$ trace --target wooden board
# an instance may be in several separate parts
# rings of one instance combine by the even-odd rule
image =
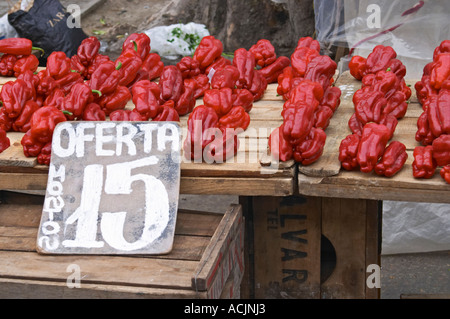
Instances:
[[[438,168],[434,177],[430,179],[417,179],[412,176],[413,149],[421,144],[415,140],[417,119],[422,112],[422,108],[417,99],[414,88],[415,80],[406,80],[407,84],[411,85],[413,93],[405,117],[399,120],[392,140],[400,141],[406,145],[408,156],[407,162],[401,171],[391,178],[381,177],[374,173],[363,173],[359,171],[346,171],[341,169],[338,157],[338,151],[340,143],[351,132],[348,126],[348,120],[354,112],[354,106],[352,102],[353,93],[360,88],[361,83],[352,77],[349,72],[344,72],[335,83],[342,91],[341,104],[330,122],[330,126],[326,129],[327,139],[323,156],[315,163],[309,166],[299,166],[298,185],[300,194],[315,196],[350,198],[361,198],[379,200],[392,200],[426,202],[450,203],[450,186],[439,175]]]
[[[176,226],[174,247],[170,254],[147,256],[122,256],[40,255],[35,252],[35,243],[44,197],[1,191],[0,197],[0,298],[10,298],[19,295],[26,298],[53,298],[57,297],[82,298],[103,298],[116,297],[133,298],[137,297],[156,298],[219,298],[230,275],[239,277],[243,270],[242,257],[243,252],[242,213],[240,205],[232,205],[228,211],[221,214],[182,210],[179,211]],[[67,281],[71,272],[67,270],[69,265],[77,265],[81,271],[80,288],[68,288]],[[237,266],[240,272],[235,274]]]
[[[238,153],[224,163],[216,163],[194,162],[181,156],[181,188],[183,193],[194,194],[206,194],[267,195],[293,195],[295,187],[294,177],[296,173],[295,161],[281,162],[272,161],[268,152],[268,138],[271,132],[282,123],[281,111],[283,103],[282,98],[276,94],[276,84],[270,84],[261,100],[256,102],[250,112],[251,122],[247,130],[239,135],[239,146]],[[11,140],[11,147],[0,154],[0,189],[46,189],[45,176],[48,172],[48,167],[38,164],[35,157],[28,158],[23,155],[23,150],[20,143],[23,133],[13,132],[7,132]],[[180,123],[183,143],[187,134],[187,120],[189,115],[180,117]],[[127,104],[126,109],[131,109],[135,106],[131,101]],[[197,106],[203,103],[201,98],[196,101]],[[0,78],[4,82],[15,78]]]

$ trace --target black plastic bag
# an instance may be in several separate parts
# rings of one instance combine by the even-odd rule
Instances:
[[[34,0],[33,5],[28,12],[21,10],[16,11],[8,14],[9,23],[15,28],[19,36],[25,38],[29,39],[33,42],[33,46],[43,48],[46,53],[39,58],[40,65],[45,67],[48,56],[54,51],[60,51],[65,52],[68,57],[75,55],[80,44],[87,36],[82,29],[77,27],[71,28],[68,27],[67,20],[72,18],[70,13],[66,12],[66,10],[58,0]]]

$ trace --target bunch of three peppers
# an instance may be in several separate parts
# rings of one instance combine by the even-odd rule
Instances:
[[[433,61],[424,66],[422,77],[420,81],[416,82],[415,87],[418,99],[422,105],[423,111],[417,122],[416,140],[423,145],[417,146],[414,151],[413,176],[417,178],[431,178],[435,173],[437,166],[441,167],[440,174],[447,183],[450,183],[450,40],[444,40],[435,49],[433,55]]]
[[[269,147],[272,155],[283,161],[293,159],[303,165],[311,164],[318,160],[322,154],[326,139],[325,129],[327,128],[330,119],[340,104],[341,89],[332,86],[332,78],[338,65],[327,56],[323,56],[319,54],[320,47],[317,41],[307,37],[299,40],[298,45],[291,57],[291,66],[285,68],[283,72],[278,78],[278,86],[277,90],[285,100],[282,113],[283,123],[280,127],[274,130],[269,137]],[[286,82],[286,75],[293,76]],[[313,51],[314,59],[309,55]]]
[[[396,141],[389,142],[392,138],[399,119],[403,118],[408,106],[407,101],[411,95],[411,91],[404,81],[406,69],[402,63],[396,57],[396,53],[391,47],[378,45],[373,50],[366,59],[359,56],[354,56],[349,63],[350,73],[357,79],[362,81],[362,88],[356,91],[353,97],[355,112],[350,118],[348,124],[353,133],[342,139],[339,150],[339,159],[343,168],[347,170],[359,170],[366,173],[374,171],[377,175],[391,177],[401,170],[407,159],[406,147],[403,143]]]
[[[0,76],[16,77],[28,70],[35,72],[39,65],[39,59],[31,52],[36,49],[42,51],[40,48],[33,47],[31,40],[24,38],[8,38],[0,40],[0,53],[2,53],[0,60]]]

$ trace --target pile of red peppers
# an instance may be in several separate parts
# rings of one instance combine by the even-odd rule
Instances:
[[[352,133],[342,140],[339,149],[339,159],[344,170],[359,170],[366,173],[374,172],[378,175],[389,177],[393,176],[402,169],[407,159],[406,147],[403,143],[396,141],[389,142],[392,138],[399,119],[404,118],[408,105],[408,101],[411,95],[411,90],[406,84],[404,79],[406,69],[402,62],[396,58],[397,54],[393,48],[389,46],[377,45],[367,57],[353,56],[349,64],[350,74],[362,83],[361,88],[355,92],[353,96],[354,112],[350,118],[348,124]]]
[[[415,87],[418,99],[423,109],[423,111],[417,122],[416,140],[421,143],[421,146],[417,146],[414,151],[413,176],[417,178],[430,178],[434,176],[437,166],[441,167],[440,172],[441,177],[448,183],[450,183],[450,40],[444,40],[435,49],[433,55],[433,61],[424,66],[422,79],[415,83]]]
[[[320,54],[320,45],[318,41],[308,37],[304,37],[299,40],[295,49],[290,58],[291,64],[284,68],[277,78],[277,93],[285,100],[282,112],[283,122],[281,126],[273,131],[269,137],[269,146],[272,156],[281,161],[287,161],[292,159],[303,165],[309,165],[317,161],[322,154],[326,139],[325,130],[328,126],[330,120],[340,103],[341,92],[339,88],[332,86],[337,65],[330,57]]]

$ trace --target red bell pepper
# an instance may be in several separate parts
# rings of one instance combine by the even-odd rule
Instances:
[[[387,105],[387,101],[381,91],[372,90],[371,87],[364,87],[364,88],[357,90],[353,96],[353,102],[356,116],[363,125],[369,122],[374,122],[378,123],[381,118],[383,108]]]
[[[450,53],[443,53],[438,55],[434,61],[434,64],[430,76],[430,84],[434,89],[438,90],[442,87],[443,82],[450,78]]]
[[[161,100],[165,101],[172,100],[177,101],[181,96],[184,84],[181,72],[175,65],[166,65],[160,77],[159,84],[161,95]]]
[[[17,132],[25,132],[29,130],[31,125],[30,121],[32,116],[35,111],[39,109],[40,106],[34,101],[32,100],[28,100],[25,104],[19,116],[15,119],[13,124],[12,125],[13,130]]]
[[[87,84],[83,83],[76,83],[71,89],[69,93],[63,100],[61,106],[61,110],[69,112],[71,114],[65,113],[67,119],[70,120],[81,119],[84,112],[86,106],[94,101],[94,96],[91,89]]]
[[[440,90],[438,96],[430,96],[426,101],[425,105],[427,108],[427,113],[429,126],[432,133],[436,138],[442,134],[450,134],[450,90]]]
[[[303,47],[307,47],[315,50],[318,52],[320,52],[320,44],[318,40],[315,40],[311,37],[303,37],[299,39],[296,46],[296,49]]]
[[[436,162],[438,166],[444,166],[450,164],[450,135],[446,134],[442,134],[433,141],[432,144],[433,152],[432,150],[433,158]]]
[[[32,54],[32,50],[37,50],[44,51],[40,48],[34,47],[33,48],[32,41],[26,38],[16,38],[12,37],[14,38],[9,38],[1,39],[0,42],[0,51],[1,53],[17,55],[17,56],[24,55],[30,55]]]
[[[223,163],[228,159],[232,157],[237,153],[239,145],[239,141],[236,132],[232,130],[221,131],[217,129],[213,131],[215,133],[213,141],[206,145],[203,151],[203,158],[205,162],[210,163]]]
[[[55,89],[57,88],[57,84],[56,80],[53,77],[45,75],[41,78],[40,78],[36,88],[36,93],[40,95],[47,96]]]
[[[261,73],[254,69],[254,73],[253,80],[250,87],[248,87],[248,89],[253,95],[253,100],[256,101],[260,100],[264,94],[268,84],[266,79]]]
[[[352,133],[356,134],[360,136],[362,135],[363,126],[364,126],[362,122],[356,117],[356,113],[353,113],[349,119],[348,124],[349,127],[352,132]]]
[[[357,158],[358,150],[361,138],[361,135],[353,133],[349,135],[341,141],[339,148],[339,154],[338,158],[341,163],[342,168],[349,171],[359,169],[359,164]]]
[[[294,147],[293,158],[294,156],[295,161],[300,163],[303,165],[309,165],[317,161],[321,156],[323,152],[324,147],[326,140],[326,133],[320,128],[312,127],[308,136],[304,140]]]
[[[53,132],[57,124],[67,120],[63,112],[55,107],[51,106],[43,106],[34,112],[31,119],[30,123],[31,125],[30,129],[31,139],[36,142],[45,144],[51,141],[52,139]]]
[[[97,102],[106,115],[108,115],[112,112],[119,109],[124,109],[128,102],[132,99],[132,95],[129,89],[124,86],[118,85],[114,92],[106,95],[102,95]]]
[[[220,58],[223,51],[223,46],[222,42],[214,37],[213,35],[203,37],[196,49],[192,58],[200,63],[200,70],[204,70],[213,63],[216,59]]]
[[[427,179],[432,177],[435,173],[437,167],[437,163],[433,157],[433,147],[430,145],[426,146],[416,146],[413,152],[414,160],[412,164],[413,174],[414,178],[425,178]]]
[[[110,120],[113,121],[145,121],[147,120],[146,116],[145,116],[141,114],[135,109],[131,110],[125,109],[114,110],[110,115]]]
[[[9,81],[3,85],[0,93],[0,97],[3,104],[4,112],[7,113],[10,118],[15,118],[20,115],[25,104],[29,100],[34,98],[33,93],[30,88],[24,80],[20,79],[16,79],[15,81]]]
[[[78,73],[76,72],[69,72],[69,73],[62,77],[56,80],[56,86],[61,89],[63,90],[64,94],[68,94],[70,91],[73,85],[77,83],[83,83],[84,81],[83,77]]]
[[[315,110],[318,106],[322,100],[324,96],[324,91],[322,87],[318,82],[314,82],[309,80],[303,80],[296,86],[291,90],[290,97],[288,101],[294,104],[298,102],[305,103],[310,106]]]
[[[61,109],[62,104],[65,97],[65,94],[63,90],[58,88],[57,88],[50,92],[50,93],[46,98],[43,104],[47,106],[53,106],[59,109]]]
[[[398,121],[396,117],[391,114],[383,114],[381,117],[379,122],[377,123],[380,124],[381,124],[385,126],[390,130],[390,134],[389,138],[390,140],[393,136],[397,125],[398,125]]]
[[[177,111],[174,107],[174,100],[170,100],[168,101],[162,105],[162,109],[160,113],[155,117],[151,120],[154,121],[174,121],[179,122],[180,120],[179,115]]]
[[[430,76],[428,75],[423,75],[420,81],[416,82],[414,86],[419,103],[423,105],[427,99],[431,96],[437,95],[438,94],[438,90],[434,89],[435,88],[431,86],[430,80]]]
[[[139,69],[140,69],[142,65],[142,61],[138,53],[133,49],[129,49],[122,52],[119,57],[115,60],[116,69],[118,69],[120,73],[120,79],[118,85],[124,86],[128,86],[135,78]]]
[[[122,50],[123,52],[127,50],[131,49],[137,52],[141,59],[142,60],[144,60],[150,52],[151,48],[150,43],[152,42],[151,41],[148,35],[144,33],[132,33],[127,37],[122,46]]]
[[[233,106],[229,112],[219,118],[219,127],[223,132],[227,129],[242,129],[244,132],[250,124],[250,117],[249,115],[242,106]]]
[[[200,160],[203,158],[203,149],[214,140],[216,130],[220,131],[217,126],[219,118],[213,108],[202,105],[198,105],[190,114],[187,123],[188,130],[186,138],[183,145],[184,154],[187,159]]]
[[[304,78],[312,81],[320,83],[322,85],[324,92],[330,86],[332,82],[331,82],[337,68],[337,64],[330,57],[325,55],[321,55],[316,57],[310,61],[305,72]]]
[[[3,54],[0,59],[0,75],[7,77],[11,77],[14,76],[14,65],[18,59],[16,55],[10,54]]]
[[[183,79],[190,78],[191,78],[200,74],[201,73],[199,60],[198,61],[194,59],[189,56],[184,56],[176,65],[179,69],[181,72]]]
[[[194,95],[195,99],[197,99],[203,96],[205,92],[211,88],[210,84],[209,79],[205,74],[201,74],[189,79],[185,79],[183,85],[191,87],[194,91]]]
[[[323,129],[324,130],[327,128],[334,113],[332,109],[329,107],[325,105],[319,105],[314,114],[314,127]]]
[[[447,166],[442,167],[440,171],[440,176],[444,179],[446,183],[450,184],[450,165],[445,165]]]
[[[90,36],[82,41],[80,45],[78,46],[77,51],[77,55],[76,55],[83,66],[87,67],[91,64],[94,59],[94,57],[98,54],[101,44],[99,40],[94,36]]]
[[[98,91],[102,94],[108,94],[114,92],[118,85],[121,79],[121,72],[117,69],[113,61],[109,61],[104,63],[100,64],[91,76],[90,81],[90,86],[92,90]]]
[[[392,141],[386,148],[382,157],[380,161],[376,164],[375,169],[375,174],[382,176],[391,177],[393,176],[402,169],[409,155],[406,152],[406,146],[402,143],[398,141]]]
[[[52,144],[51,142],[47,142],[42,148],[37,157],[37,162],[42,165],[50,165],[51,157],[51,150]]]
[[[314,119],[315,107],[304,102],[300,101],[293,106],[285,109],[282,114],[284,123],[282,133],[287,141],[292,145],[296,145],[302,142],[309,134],[314,124]]]
[[[407,111],[408,105],[405,94],[401,91],[396,91],[391,97],[387,99],[387,103],[385,107],[383,108],[382,113],[383,114],[390,114],[394,116],[398,119],[400,119],[404,117]]]
[[[87,77],[87,73],[88,67],[84,66],[79,56],[78,55],[74,55],[70,58],[71,60],[71,68],[72,72],[76,72],[80,74],[83,78],[85,78]]]
[[[72,62],[70,58],[66,56],[65,52],[59,51],[55,51],[51,53],[47,59],[46,69],[47,75],[52,77],[57,80],[65,76],[71,72],[71,68]]]
[[[0,153],[1,153],[8,148],[9,148],[10,144],[10,140],[6,133],[6,131],[0,128]]]
[[[312,60],[320,55],[319,52],[314,49],[312,49],[308,47],[300,47],[293,52],[291,56],[291,62],[294,73],[294,76],[299,77],[304,77],[308,65]]]
[[[101,109],[100,105],[96,103],[90,103],[85,106],[82,118],[83,121],[104,121],[106,120],[106,116],[105,112]]]
[[[3,107],[1,107],[0,110],[0,129],[4,130],[5,131],[9,131],[12,129],[12,125],[15,119],[14,118],[10,118],[7,113],[6,114]]]
[[[21,144],[23,149],[24,155],[27,157],[37,157],[46,143],[42,142],[36,141],[32,138],[31,130],[28,130],[24,135],[21,140]]]
[[[334,86],[329,86],[325,91],[321,100],[320,101],[320,105],[329,107],[333,112],[334,113],[339,106],[340,104],[341,91],[338,87]]]
[[[158,85],[154,82],[146,80],[142,80],[133,85],[131,92],[132,96],[132,100],[135,106],[135,110],[146,118],[146,119],[153,118],[162,111],[162,107],[159,100],[160,93],[160,89]]]
[[[282,96],[284,100],[288,100],[289,99],[291,90],[301,81],[303,80],[303,78],[294,76],[294,72],[292,66],[287,66],[289,67],[284,68],[282,73],[279,76],[277,81],[278,83],[277,90],[277,94]]]
[[[211,107],[217,114],[219,118],[225,115],[230,111],[233,106],[232,89],[227,87],[219,89],[211,89],[206,91],[204,95],[203,102],[205,106]]]
[[[161,76],[162,73],[164,68],[164,64],[161,60],[161,57],[156,53],[149,53],[143,61],[141,69],[148,72],[148,79],[151,80],[155,79]]]
[[[109,62],[110,61],[112,62],[109,57],[110,56],[105,55],[98,53],[100,54],[95,55],[91,63],[86,69],[86,70],[83,74],[84,78],[88,80],[89,80],[94,72],[99,66],[105,62]]]
[[[417,130],[415,136],[416,141],[420,142],[421,144],[425,146],[427,145],[431,145],[435,137],[432,133],[429,126],[428,119],[428,113],[427,111],[423,111],[421,115],[419,117],[417,121]]]
[[[245,110],[246,112],[250,112],[253,106],[253,96],[251,92],[246,89],[233,89],[232,98],[232,106],[242,106]]]
[[[281,126],[272,131],[269,137],[268,142],[270,152],[272,156],[275,160],[284,162],[293,159],[293,147],[284,137],[282,133],[284,123]]]
[[[214,69],[215,71],[219,70],[224,67],[228,65],[232,65],[232,61],[222,56],[220,56],[202,72],[206,75],[209,76],[210,72]]]
[[[436,47],[433,53],[433,59],[435,59],[439,54],[444,53],[450,53],[450,40],[443,40],[440,44],[440,45]]]
[[[255,66],[256,68],[255,59],[253,53],[243,48],[239,48],[234,52],[233,65],[238,69],[240,76],[236,84],[238,88],[245,88],[249,89],[253,82],[253,78],[255,73]]]
[[[277,58],[275,51],[275,49],[269,40],[263,39],[259,39],[256,44],[252,45],[248,51],[252,52],[255,58],[256,65],[257,65],[262,68],[263,68],[273,63],[274,63]]]
[[[238,80],[239,80],[240,75],[239,71],[236,66],[230,65],[228,65],[216,71],[215,72],[211,79],[211,88],[214,89],[219,89],[227,87],[227,88],[234,89]]]
[[[367,74],[372,73],[376,73],[382,70],[387,70],[389,64],[392,59],[396,58],[397,54],[393,48],[389,46],[377,45],[368,56],[365,65],[365,73]]]
[[[366,58],[359,56],[353,56],[350,61],[349,64],[349,69],[350,73],[355,79],[360,80],[366,75]]]
[[[371,172],[375,167],[378,161],[382,156],[390,137],[391,132],[385,125],[373,123],[368,123],[364,125],[360,143],[358,148],[357,159],[361,171],[367,173]]]
[[[174,107],[177,112],[178,112],[179,116],[185,115],[191,112],[195,106],[196,102],[195,95],[195,90],[188,86],[183,85],[181,94],[177,101],[175,101],[175,105]]]
[[[34,55],[30,55],[21,58],[16,61],[13,68],[14,72],[14,76],[17,77],[21,74],[28,70],[33,71],[31,72],[36,72],[37,69],[39,65],[39,61],[37,57]]]
[[[278,77],[283,72],[284,68],[285,68],[289,66],[291,62],[289,58],[285,56],[279,56],[273,63],[258,70],[259,73],[266,79],[267,83],[277,83]]]

